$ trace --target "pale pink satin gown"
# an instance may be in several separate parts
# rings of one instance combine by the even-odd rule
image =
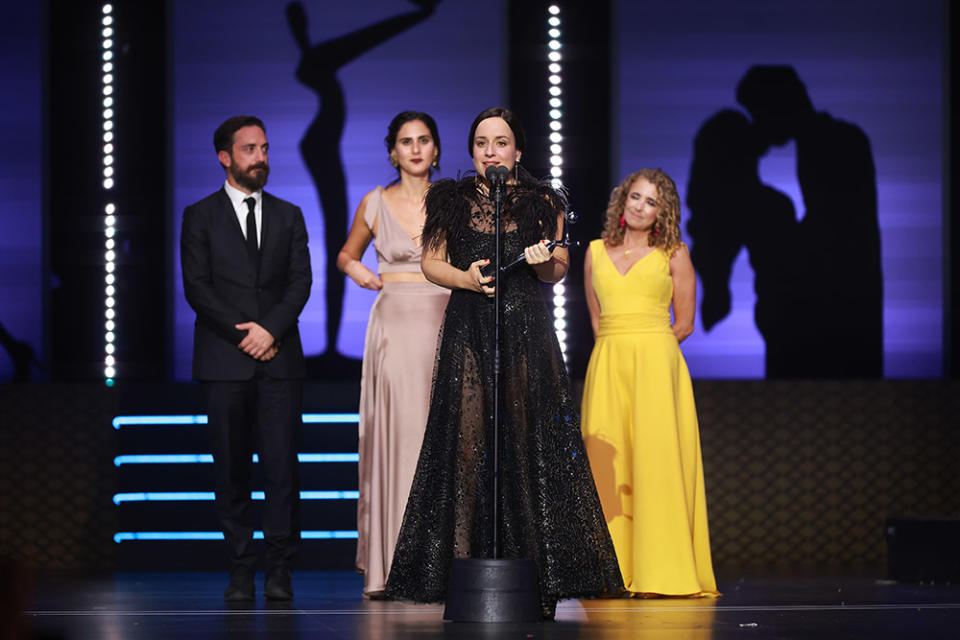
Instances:
[[[364,576],[364,594],[376,594],[384,590],[405,508],[416,467],[426,424],[438,335],[449,296],[448,290],[428,282],[385,282],[370,311],[362,367],[359,432],[359,496],[357,514],[358,539],[356,567]],[[363,217],[371,229],[377,221],[377,234],[374,241],[380,273],[420,272],[420,240],[411,238],[388,209],[382,197],[382,187],[376,187],[369,199]]]

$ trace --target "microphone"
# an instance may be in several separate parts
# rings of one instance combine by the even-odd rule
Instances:
[[[493,185],[503,185],[509,177],[510,171],[508,168],[502,165],[493,165],[486,168],[485,175],[486,179]]]

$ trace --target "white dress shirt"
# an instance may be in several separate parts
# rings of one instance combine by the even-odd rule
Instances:
[[[248,212],[248,207],[244,201],[248,198],[253,197],[256,202],[254,210],[257,230],[257,244],[260,248],[262,235],[262,189],[251,194],[247,194],[234,187],[227,181],[225,181],[224,189],[232,204],[245,238],[247,233],[246,224],[246,220]]]

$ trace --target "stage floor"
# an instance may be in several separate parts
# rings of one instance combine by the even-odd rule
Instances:
[[[507,638],[530,639],[572,638],[607,639],[636,638],[698,639],[757,638],[960,638],[960,585],[905,585],[864,577],[747,578],[719,583],[724,596],[719,599],[669,599],[565,600],[558,605],[556,621],[530,624],[474,624],[442,622],[443,605],[417,605],[397,602],[365,601],[360,597],[361,577],[349,572],[295,572],[296,599],[291,603],[267,603],[261,596],[263,574],[257,574],[258,601],[246,606],[226,606],[221,597],[228,576],[222,573],[120,573],[103,577],[38,579],[25,621],[32,638],[97,639],[112,640],[174,638],[178,640],[266,638],[355,639]]]

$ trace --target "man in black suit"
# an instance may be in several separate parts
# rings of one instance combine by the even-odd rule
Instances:
[[[185,209],[182,223],[181,254],[185,296],[196,314],[192,376],[206,387],[210,434],[216,474],[216,508],[229,550],[232,565],[230,583],[223,596],[228,602],[254,599],[254,566],[258,558],[251,545],[254,530],[250,489],[254,428],[259,439],[266,500],[263,523],[267,565],[264,596],[273,600],[292,600],[291,563],[300,539],[297,452],[301,423],[302,383],[306,368],[296,321],[309,296],[312,280],[306,228],[300,209],[263,191],[269,173],[268,146],[263,122],[252,116],[236,116],[225,121],[214,133],[214,145],[227,177],[222,189]]]

